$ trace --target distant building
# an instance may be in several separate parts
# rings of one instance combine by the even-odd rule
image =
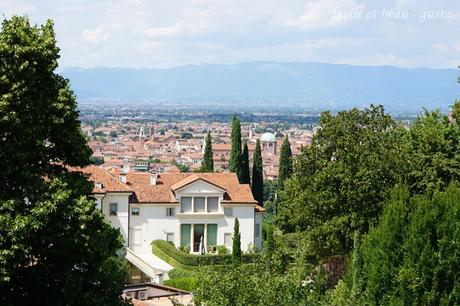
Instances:
[[[277,142],[276,138],[274,134],[269,132],[265,132],[260,139],[262,152],[263,151],[267,152],[273,155],[276,155],[277,153]]]

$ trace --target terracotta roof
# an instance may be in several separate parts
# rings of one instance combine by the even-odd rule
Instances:
[[[89,175],[89,179],[94,182],[95,185],[93,191],[94,193],[117,192],[132,192],[131,188],[130,188],[125,184],[108,172],[97,166],[92,165],[84,168],[77,168],[73,170],[75,170]],[[95,184],[102,184],[101,188],[97,188]]]
[[[256,204],[255,209],[257,212],[265,212],[265,208],[264,208],[258,204]]]
[[[150,174],[141,172],[128,172],[127,177],[127,185],[133,189],[135,193],[130,201],[142,203],[176,203],[177,201],[173,192],[175,190],[200,179],[221,188],[225,190],[223,203],[230,203],[257,204],[253,197],[249,184],[239,184],[236,174],[232,173],[164,173],[158,174],[156,185],[150,185]]]

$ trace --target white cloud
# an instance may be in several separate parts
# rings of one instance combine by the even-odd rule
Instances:
[[[82,32],[82,38],[86,41],[92,43],[98,43],[103,42],[107,40],[109,36],[107,32],[105,30],[104,24],[100,24],[94,29],[87,29]]]
[[[403,21],[379,18],[367,20],[356,15],[360,10],[405,9],[416,13],[422,10],[441,8],[452,10],[457,18],[460,14],[460,1],[438,0],[435,7],[429,0],[383,0],[379,1],[351,0],[200,0],[75,0],[71,2],[54,0],[41,1],[39,6],[32,0],[0,0],[0,10],[7,18],[13,14],[28,14],[33,23],[43,23],[48,18],[54,19],[58,44],[61,49],[60,67],[73,66],[168,67],[188,63],[230,63],[257,60],[296,61],[313,61],[361,64],[387,64],[409,66],[449,66],[460,57],[460,45],[452,40],[452,33],[456,33],[460,23],[460,18],[433,20],[422,24],[415,18]]]
[[[303,14],[297,17],[286,20],[284,24],[288,26],[300,27],[306,29],[315,29],[334,26],[343,25],[347,23],[352,19],[354,15],[365,8],[365,6],[359,5],[353,0],[314,0],[312,1],[308,1]]]

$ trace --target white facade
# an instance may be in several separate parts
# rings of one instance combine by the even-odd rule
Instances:
[[[212,245],[225,245],[231,251],[231,242],[228,238],[233,236],[234,223],[235,217],[240,221],[241,247],[244,252],[252,246],[261,249],[261,239],[255,234],[256,222],[261,223],[261,218],[256,216],[254,206],[245,204],[222,204],[224,190],[203,181],[197,181],[175,192],[178,203],[130,204],[130,248],[135,252],[151,252],[151,241],[159,239],[170,241],[178,248],[185,239],[181,225],[190,225],[189,236],[189,245],[192,253],[197,253],[196,247],[200,242],[197,237],[203,236],[203,241],[207,250],[208,239],[213,240],[208,232],[211,227],[216,226],[216,238]],[[181,198],[191,199],[190,211],[182,211]],[[196,198],[200,199],[204,198],[204,211],[201,211],[195,202]],[[214,199],[218,198],[218,204],[216,208],[208,203],[208,199]],[[261,237],[261,225],[257,227],[260,231],[259,237]],[[204,229],[202,235],[197,229]]]
[[[124,241],[124,246],[127,247],[128,245],[129,212],[129,197],[132,193],[122,192],[108,192],[105,194],[95,194],[97,208],[101,209],[104,215],[114,228],[119,229]]]
[[[188,242],[191,253],[198,253],[197,246],[202,235],[206,252],[210,246],[224,245],[231,251],[235,217],[240,222],[241,247],[243,251],[247,251],[254,247],[258,249],[262,248],[262,213],[256,212],[254,206],[243,203],[225,203],[224,198],[225,190],[204,181],[199,180],[175,191],[177,203],[129,203],[130,192],[109,192],[95,195],[97,208],[100,208],[113,227],[119,229],[124,241],[124,246],[129,248],[136,253],[151,253],[151,242],[159,239],[173,242],[176,247],[180,247],[186,239],[184,235],[183,225],[191,227],[188,232]],[[190,207],[186,207],[180,203],[184,198],[189,200],[184,202],[190,202]],[[215,240],[210,236],[214,235],[210,231],[215,231]]]

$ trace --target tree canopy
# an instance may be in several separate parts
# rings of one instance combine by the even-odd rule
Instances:
[[[89,164],[91,152],[81,131],[75,97],[70,89],[68,81],[55,73],[59,54],[52,21],[40,26],[31,26],[27,17],[14,17],[3,21],[0,36],[0,154],[1,179],[0,198],[0,305],[115,305],[123,303],[120,296],[126,276],[126,269],[115,254],[122,246],[120,233],[107,223],[91,197],[92,186],[84,176],[77,172],[68,172],[69,166],[85,166]]]
[[[346,253],[352,249],[354,232],[358,230],[364,232],[377,221],[382,209],[382,203],[388,196],[394,185],[399,182],[407,164],[405,156],[407,151],[407,143],[401,140],[405,137],[405,131],[387,114],[381,106],[373,106],[363,110],[354,109],[333,115],[328,112],[323,113],[320,119],[320,127],[312,140],[311,146],[303,148],[297,159],[292,179],[285,182],[284,190],[279,197],[278,226],[287,232],[298,231],[305,231],[314,254],[320,256],[342,253]]]

